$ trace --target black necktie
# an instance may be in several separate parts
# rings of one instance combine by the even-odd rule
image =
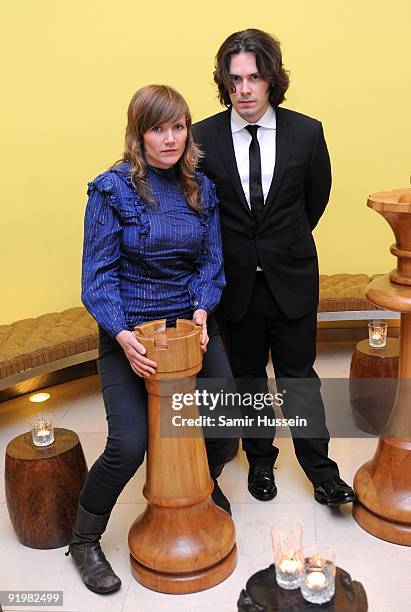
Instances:
[[[260,148],[257,136],[257,131],[260,126],[258,125],[248,125],[244,127],[250,134],[252,138],[249,148],[249,176],[250,202],[251,210],[256,220],[259,221],[263,213],[264,207],[264,197],[262,187],[261,162]]]

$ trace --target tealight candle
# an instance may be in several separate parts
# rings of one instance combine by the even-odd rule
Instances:
[[[310,603],[318,604],[322,604],[331,600],[334,595],[335,589],[335,552],[331,549],[320,546],[305,547],[301,553],[303,560],[301,571],[300,588],[303,598]]]
[[[282,572],[290,573],[294,573],[298,571],[300,566],[300,565],[297,559],[293,558],[287,558],[280,561],[279,566]]]
[[[273,553],[275,565],[275,570],[277,585],[284,589],[289,590],[298,588],[300,579],[300,569],[301,563],[297,551],[301,550],[302,542],[302,536],[303,526],[302,522],[296,519],[286,517],[275,521],[272,527],[271,532],[273,547]]]
[[[382,348],[386,346],[387,330],[387,323],[383,321],[378,320],[374,320],[368,324],[369,334],[369,346],[373,348]]]
[[[50,433],[50,431],[46,429],[40,429],[36,431],[36,433],[37,437],[41,437],[48,436]]]
[[[306,579],[307,585],[311,588],[323,588],[326,586],[327,580],[324,574],[320,571],[318,572],[314,571],[308,575]]]
[[[47,413],[39,413],[30,418],[31,427],[33,444],[38,447],[47,446],[54,442],[54,430],[52,422],[52,415]]]

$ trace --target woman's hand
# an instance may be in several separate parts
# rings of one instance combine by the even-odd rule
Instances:
[[[121,346],[129,362],[131,367],[136,374],[142,377],[150,377],[150,375],[155,374],[157,365],[154,361],[150,360],[144,356],[146,352],[146,348],[138,341],[133,333],[127,330],[123,330],[116,335],[115,337],[117,341]]]
[[[206,348],[209,341],[207,330],[207,312],[202,309],[197,309],[193,314],[193,320],[197,325],[201,326],[200,337],[200,346],[203,353],[208,349]]]

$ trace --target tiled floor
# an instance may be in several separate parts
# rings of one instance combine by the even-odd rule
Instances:
[[[336,510],[325,508],[314,501],[311,487],[296,461],[289,438],[280,438],[277,443],[281,450],[276,475],[279,493],[273,501],[266,503],[256,501],[247,491],[247,467],[242,452],[225,468],[220,480],[221,485],[231,502],[236,527],[239,556],[237,568],[225,582],[209,590],[192,595],[172,596],[152,592],[139,585],[131,576],[128,559],[127,535],[129,525],[144,507],[145,501],[141,493],[145,471],[141,468],[120,496],[102,541],[105,552],[124,583],[121,590],[109,596],[99,596],[87,590],[81,582],[71,559],[64,555],[65,549],[39,550],[27,548],[18,542],[8,517],[3,480],[0,484],[0,515],[1,553],[0,590],[62,590],[64,594],[64,607],[47,609],[75,612],[196,611],[235,612],[238,596],[250,575],[271,563],[271,547],[269,527],[275,518],[286,515],[300,517],[304,522],[304,537],[306,544],[315,539],[336,549],[337,563],[365,585],[371,612],[405,612],[411,609],[411,552],[409,548],[378,540],[361,529],[352,518],[350,505]],[[54,413],[56,425],[78,431],[89,466],[104,447],[106,427],[103,405],[96,376],[51,388],[52,398],[41,407]],[[343,478],[351,482],[358,467],[372,456],[377,441],[370,439],[339,439],[331,441],[330,455],[338,461]],[[27,430],[27,417],[38,410],[25,396],[0,405],[0,446],[2,458],[9,440]],[[352,342],[319,345],[317,369],[322,377],[344,377],[348,375],[349,361],[353,346]],[[3,607],[4,610],[43,610],[39,607]]]

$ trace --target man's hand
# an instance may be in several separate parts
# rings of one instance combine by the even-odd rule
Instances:
[[[127,330],[123,330],[116,335],[115,337],[117,341],[121,346],[129,362],[131,367],[136,374],[142,377],[150,377],[150,375],[155,374],[157,365],[154,361],[150,360],[144,356],[146,352],[146,348],[138,341],[133,333]]]
[[[201,309],[197,309],[193,314],[193,320],[197,325],[201,326],[200,337],[200,346],[203,353],[208,349],[206,348],[209,341],[207,330],[207,312]]]

